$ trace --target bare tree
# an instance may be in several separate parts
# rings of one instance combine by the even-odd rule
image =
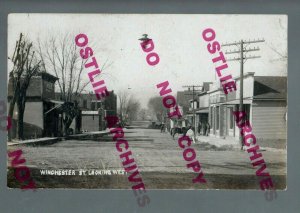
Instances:
[[[270,60],[271,62],[278,61],[287,61],[288,57],[287,51],[283,52],[278,51],[276,47],[275,48],[273,44],[268,44],[269,48],[275,52],[279,57],[280,58]]]
[[[155,114],[156,117],[158,121],[163,121],[162,119],[163,115],[167,113],[167,111],[163,105],[162,102],[162,97],[158,96],[156,96],[151,98],[150,98],[148,102],[148,106],[149,110],[151,110],[153,114]]]
[[[60,99],[65,103],[62,108],[64,112],[63,121],[64,125],[64,133],[67,134],[67,131],[73,120],[79,113],[79,108],[77,102],[81,93],[85,91],[86,87],[90,84],[89,80],[83,81],[84,69],[84,64],[91,58],[83,59],[80,56],[79,51],[74,41],[74,36],[70,33],[66,33],[61,36],[53,36],[43,42],[39,39],[37,40],[37,44],[39,56],[42,62],[43,68],[45,71],[54,74],[58,78],[57,85],[60,95]],[[101,75],[107,75],[112,78],[114,77],[108,73],[104,73],[104,68],[107,68],[113,64],[111,63],[106,66],[107,59],[101,68]],[[90,43],[91,47],[92,45],[94,51],[97,46]]]
[[[143,108],[138,112],[138,119],[144,121],[148,118],[146,117],[149,116],[149,113],[147,109]]]
[[[126,108],[129,98],[130,95],[129,94],[127,91],[122,91],[118,93],[118,97],[120,105],[119,109],[120,119],[122,121],[124,121],[124,117],[123,117],[126,113]]]
[[[138,112],[140,111],[141,105],[139,101],[133,97],[131,96],[128,101],[127,103],[125,112],[128,117],[129,121],[137,120]]]
[[[132,96],[126,91],[122,91],[118,93],[118,98],[120,103],[119,112],[120,116],[120,120],[124,122],[125,121],[129,121],[136,120],[141,107],[141,105],[139,101]]]
[[[12,119],[15,106],[17,102],[18,113],[17,136],[18,139],[23,139],[23,121],[25,108],[26,98],[26,93],[32,76],[36,75],[39,70],[40,65],[40,61],[37,61],[35,55],[35,51],[32,50],[32,43],[25,39],[24,40],[23,36],[21,32],[19,39],[16,43],[15,49],[13,55],[10,59],[13,64],[13,68],[9,75],[11,81],[13,92],[10,102],[9,110],[8,114]],[[9,132],[9,140],[11,140],[11,132]]]
[[[79,109],[78,107],[77,100],[89,83],[90,81],[82,82],[82,78],[84,67],[85,62],[90,59],[83,60],[80,56],[79,52],[74,42],[72,35],[67,33],[60,37],[59,38],[54,36],[51,37],[47,40],[42,43],[39,38],[37,44],[38,48],[38,52],[42,62],[44,70],[55,75],[58,79],[57,82],[60,94],[60,100],[65,101],[62,108],[64,112],[63,121],[64,125],[64,133],[67,134],[67,131],[73,120],[79,113]]]

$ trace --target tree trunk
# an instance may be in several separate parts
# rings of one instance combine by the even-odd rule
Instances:
[[[13,113],[16,100],[17,99],[13,97],[13,98],[10,103],[9,108],[8,115],[11,119],[12,121],[13,122]],[[12,132],[13,128],[10,128],[8,131],[8,141],[11,141],[12,139]],[[12,122],[12,125],[14,124]]]
[[[64,133],[67,137],[68,133],[68,130],[70,126],[71,125],[73,120],[75,117],[76,116],[68,117],[71,115],[67,116],[66,117],[63,121],[64,123]]]
[[[19,140],[23,140],[24,139],[23,130],[23,124],[24,110],[20,108],[23,108],[21,107],[17,107],[19,108],[18,111],[18,123],[17,128],[18,126],[17,131],[17,137]]]
[[[17,130],[18,134],[18,138],[19,140],[23,140],[24,138],[24,133],[23,128],[24,130],[24,124],[23,120],[24,116],[25,106],[26,92],[21,92],[21,93],[19,97],[17,102],[18,112],[18,128]]]
[[[10,102],[9,108],[8,115],[11,119],[13,123],[13,114],[15,105],[17,98],[18,93],[19,95],[19,86],[17,83],[16,87],[13,79],[13,84],[14,92],[13,96]],[[8,131],[8,141],[11,141],[12,137],[12,130],[15,128],[10,128]]]

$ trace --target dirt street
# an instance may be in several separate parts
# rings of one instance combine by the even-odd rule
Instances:
[[[207,180],[207,184],[193,184],[192,180],[196,175],[191,170],[186,168],[186,161],[183,159],[182,152],[177,143],[178,135],[174,141],[169,133],[161,133],[159,129],[146,129],[148,122],[135,122],[131,127],[125,130],[125,138],[129,141],[129,145],[141,173],[144,181],[148,189],[197,189],[201,188],[254,189],[259,189],[259,180],[255,175],[255,171],[250,163],[248,153],[235,149],[226,146],[218,148],[207,143],[198,142],[192,145],[197,154],[197,158],[202,165],[204,176]],[[120,158],[110,135],[93,140],[70,140],[62,141],[52,145],[34,146],[10,146],[8,150],[15,150],[21,147],[27,165],[31,170],[33,177],[37,183],[37,187],[44,188],[48,187],[53,188],[120,188],[127,189],[131,187],[125,175],[56,176],[50,175],[41,175],[40,169],[70,169],[78,171],[81,169],[88,170],[122,170]],[[275,183],[276,189],[281,189],[285,188],[286,178],[286,150],[263,151],[264,158],[267,163],[267,167]],[[18,185],[14,178],[12,170],[10,168],[8,178],[8,187],[17,187]]]

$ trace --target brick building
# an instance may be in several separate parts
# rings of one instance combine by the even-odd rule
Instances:
[[[106,128],[106,124],[104,118],[108,115],[117,115],[117,97],[114,91],[110,91],[108,96],[98,101],[94,93],[86,93],[80,94],[80,96],[76,99],[78,103],[78,105],[81,111],[81,123],[80,127],[81,131],[100,131],[105,129]],[[72,122],[71,128],[75,129],[75,121]]]

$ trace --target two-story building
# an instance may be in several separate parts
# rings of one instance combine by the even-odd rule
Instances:
[[[79,109],[80,107],[81,113],[81,130],[84,131],[100,131],[105,129],[106,127],[105,116],[113,115],[117,116],[117,97],[114,91],[110,91],[108,96],[100,100],[97,100],[96,95],[92,93],[80,94],[79,98],[77,98]],[[71,125],[74,125],[74,121],[73,124]]]
[[[190,106],[189,101],[193,96],[190,90],[186,90],[184,91],[178,91],[177,94],[176,99],[179,110],[182,116],[180,117],[182,118],[174,118],[169,120],[170,124],[170,129],[177,127],[182,128],[187,126],[188,124],[188,114]]]
[[[208,116],[209,118],[209,103],[210,105],[209,99],[210,95],[209,97],[208,90],[209,92],[211,85],[212,87],[212,82],[203,82],[202,88],[200,94],[198,94],[198,105],[199,107],[195,110],[196,112],[196,132],[201,134],[205,134],[205,132],[207,124],[209,121]]]
[[[57,136],[62,132],[62,126],[61,113],[55,106],[64,102],[55,101],[55,82],[59,79],[54,76],[46,72],[42,72],[37,75],[32,77],[26,93],[26,102],[24,114],[24,138],[31,138]],[[18,116],[17,105],[15,105],[12,122],[12,126],[11,130],[12,138],[16,138],[16,132],[17,122]],[[10,77],[8,85],[8,104],[9,106],[13,93],[13,89],[12,80]]]

